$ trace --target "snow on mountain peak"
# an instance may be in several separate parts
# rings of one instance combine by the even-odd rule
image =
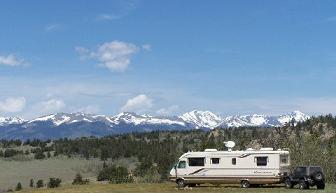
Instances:
[[[310,116],[308,116],[301,112],[296,110],[297,111],[293,111],[293,112],[282,115],[279,116],[278,119],[281,124],[284,125],[284,124],[289,122],[293,120],[296,122],[302,122],[310,118],[308,117]]]
[[[12,124],[20,124],[25,122],[27,121],[23,119],[18,117],[0,117],[0,126]]]
[[[219,126],[222,121],[222,120],[220,117],[209,111],[200,111],[194,110],[189,112],[182,114],[184,115],[179,116],[179,118],[188,123],[190,123],[194,125],[198,128],[202,127],[204,128],[208,128],[212,129],[218,126]]]
[[[17,138],[26,139],[38,136],[45,139],[52,138],[71,137],[94,136],[103,136],[113,134],[117,134],[133,132],[145,132],[159,130],[176,130],[207,129],[235,127],[280,127],[293,120],[296,122],[306,121],[309,117],[301,112],[297,111],[277,116],[273,116],[260,114],[240,115],[221,117],[209,111],[200,111],[194,110],[177,117],[178,116],[167,117],[153,116],[145,114],[140,115],[135,113],[126,112],[120,113],[114,116],[100,115],[94,115],[82,113],[58,113],[39,117],[30,121],[26,121],[22,119],[14,117],[4,118],[0,116],[0,130],[2,138]],[[54,132],[56,128],[60,128],[62,132]]]
[[[30,123],[47,121],[51,121],[55,126],[58,126],[62,124],[70,123],[81,122],[79,121],[91,122],[95,120],[94,116],[88,114],[82,113],[78,112],[80,113],[60,113],[48,115],[36,118],[28,122]],[[99,117],[98,115],[97,117]]]
[[[155,124],[159,125],[160,124],[172,125],[175,124],[185,126],[185,123],[181,121],[168,118],[160,117],[156,117],[149,115],[145,114],[143,115],[139,115],[135,113],[127,112],[123,112],[113,117],[111,117],[111,120],[116,124],[123,122],[136,125],[145,124],[151,124],[151,125]]]
[[[244,115],[238,115],[223,117],[223,118],[209,111],[202,111],[194,110],[177,117],[162,117],[145,114],[141,115],[131,112],[123,112],[114,116],[98,115],[94,115],[82,113],[58,113],[39,117],[28,122],[22,119],[14,117],[7,117],[9,118],[0,117],[0,126],[11,124],[31,123],[40,122],[51,122],[55,126],[59,126],[63,124],[70,124],[80,122],[101,122],[110,127],[113,127],[119,124],[142,125],[154,125],[158,126],[163,125],[178,125],[183,127],[204,128],[213,129],[219,127],[225,128],[230,127],[255,126],[270,127],[275,127],[282,126],[291,121],[300,122],[307,120],[310,117],[299,111],[293,111],[293,112],[277,116],[272,116],[260,114]]]
[[[275,127],[283,126],[284,125],[292,120],[296,122],[301,122],[306,120],[310,117],[306,115],[299,111],[293,111],[293,112],[277,116],[264,115],[262,114],[244,115],[238,116],[240,115],[226,117],[221,125],[221,127],[233,127],[252,126]]]

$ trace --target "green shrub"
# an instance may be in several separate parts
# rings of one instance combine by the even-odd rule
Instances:
[[[41,179],[37,181],[36,186],[38,188],[44,187],[44,184],[42,179]]]
[[[74,185],[84,185],[89,183],[89,179],[84,179],[84,181],[80,173],[77,173],[72,183]]]
[[[48,183],[47,186],[49,188],[55,188],[59,187],[61,183],[61,179],[59,178],[50,178]]]
[[[109,181],[110,183],[114,183],[118,184],[123,183],[131,183],[134,181],[132,176],[129,175],[127,168],[126,168],[122,166],[117,166],[113,165],[102,169],[99,173],[97,179],[99,181]]]
[[[4,156],[5,158],[12,157],[18,154],[22,154],[23,152],[22,151],[18,151],[13,149],[6,149],[4,153]]]
[[[154,166],[153,162],[152,162],[149,160],[143,160],[143,162],[142,162],[138,165],[137,166],[133,172],[136,177],[137,180],[135,181],[142,183],[157,183],[161,181],[161,177],[156,166]]]
[[[43,152],[39,147],[36,151],[35,155],[34,156],[35,159],[44,159],[46,157]]]

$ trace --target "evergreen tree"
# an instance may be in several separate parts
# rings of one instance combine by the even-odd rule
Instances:
[[[89,180],[87,179],[83,180],[83,179],[80,173],[77,173],[72,183],[74,185],[82,185],[90,183],[89,182]]]
[[[44,184],[42,179],[41,179],[37,181],[36,186],[38,188],[44,187]]]
[[[61,179],[59,178],[50,178],[48,183],[47,186],[49,188],[55,188],[59,187],[61,183]]]
[[[19,191],[22,190],[22,186],[20,182],[19,182],[16,187],[15,190],[15,191]]]
[[[34,186],[34,180],[32,178],[30,181],[30,187],[33,188]]]

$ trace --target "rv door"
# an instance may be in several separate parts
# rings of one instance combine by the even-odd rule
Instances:
[[[187,164],[186,160],[180,160],[176,166],[176,170],[175,170],[178,176],[179,175],[186,175],[186,172]]]

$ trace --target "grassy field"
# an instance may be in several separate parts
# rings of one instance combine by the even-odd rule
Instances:
[[[36,183],[38,179],[43,179],[45,184],[48,182],[49,178],[53,177],[62,179],[62,185],[72,184],[71,183],[77,173],[81,173],[84,178],[88,178],[92,181],[95,181],[97,176],[98,171],[102,168],[103,162],[98,159],[92,159],[88,160],[81,158],[70,158],[59,156],[59,157],[41,160],[30,160],[22,161],[6,159],[0,159],[0,192],[10,189],[14,189],[18,182],[20,182],[24,188],[29,186],[30,179],[34,179],[35,183]],[[134,169],[136,160],[128,158],[127,160],[123,159],[115,160],[112,162],[121,165],[125,165],[130,167],[130,169]],[[111,161],[106,162],[111,164]]]
[[[172,193],[183,192],[206,193],[246,193],[295,193],[308,192],[312,193],[316,192],[331,193],[335,193],[336,185],[334,184],[328,184],[325,190],[316,190],[315,188],[305,191],[297,189],[286,189],[282,187],[277,186],[273,187],[251,188],[247,189],[242,189],[238,186],[225,186],[223,185],[218,187],[214,186],[204,186],[192,188],[188,188],[181,190],[177,189],[174,183],[166,183],[162,184],[97,184],[78,186],[66,186],[54,189],[25,190],[21,192],[28,193]]]

